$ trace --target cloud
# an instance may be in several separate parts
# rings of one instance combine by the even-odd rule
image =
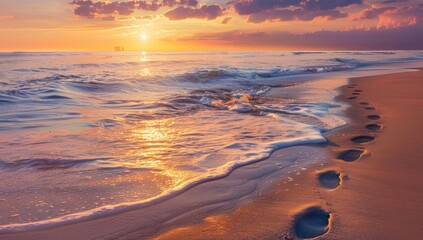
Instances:
[[[381,29],[382,28],[396,28],[404,26],[415,25],[419,22],[421,24],[423,20],[423,8],[418,6],[419,7],[412,7],[400,7],[385,11],[385,12],[379,15],[379,20],[377,24],[377,28]]]
[[[406,2],[409,0],[385,0],[387,1],[383,1],[381,2],[385,4],[394,3],[402,2]]]
[[[345,31],[320,31],[312,33],[300,34],[294,34],[279,31],[275,32],[265,32],[261,31],[251,32],[235,31],[212,33],[200,33],[178,40],[183,41],[204,41],[217,43],[222,46],[235,46],[240,48],[271,49],[279,48],[286,49],[316,49],[339,50],[390,50],[394,49],[399,50],[423,50],[423,31],[421,31],[423,24],[410,25],[394,29],[379,29],[375,28],[367,29],[357,29]]]
[[[107,16],[101,16],[100,19],[104,21],[114,21],[115,20],[115,16],[111,15]]]
[[[243,0],[239,0],[232,3],[236,11],[239,15],[248,15],[258,13],[267,10],[279,8],[284,8],[294,6],[300,6],[300,5],[303,0],[251,0],[247,1]]]
[[[97,17],[97,15],[108,14],[131,15],[134,11],[134,2],[111,2],[113,3],[97,2],[95,3],[90,0],[85,1],[83,0],[79,1],[75,0],[70,3],[77,6],[74,11],[75,15],[91,18]]]
[[[12,20],[16,18],[15,16],[11,15],[2,15],[4,16],[0,15],[0,20]]]
[[[240,15],[249,15],[248,22],[259,23],[267,20],[274,21],[292,21],[296,20],[301,21],[310,21],[320,17],[330,20],[346,17],[347,14],[339,10],[339,8],[346,7],[355,4],[362,4],[362,0],[236,0],[231,3],[235,10]]]
[[[363,4],[362,0],[308,0],[304,1],[304,9],[309,10],[331,10],[342,7],[346,7],[355,4]]]
[[[225,24],[229,23],[229,21],[233,18],[229,17],[225,17],[222,21],[221,24]]]
[[[391,5],[387,7],[372,7],[355,14],[344,9],[356,4],[363,4],[363,0],[233,0],[227,4],[234,10],[235,14],[247,16],[248,22],[253,23],[261,23],[267,21],[311,21],[318,19],[333,20],[346,17],[350,14],[354,21],[369,19],[378,19],[377,28],[393,28],[403,26],[416,24],[421,17],[422,7],[416,6],[410,7]],[[92,19],[111,20],[121,19],[117,16],[125,17],[134,14],[137,10],[156,11],[164,7],[174,8],[164,13],[164,16],[170,20],[179,20],[193,18],[213,20],[230,12],[220,5],[215,4],[209,5],[200,5],[198,0],[115,0],[73,0],[69,3],[74,6],[74,15]],[[233,16],[226,15],[221,23],[226,24],[231,20]],[[403,2],[407,0],[386,0],[383,3]]]
[[[389,7],[373,8],[365,9],[354,16],[353,20],[355,21],[367,19],[378,19],[378,22],[376,26],[378,29],[385,28],[397,28],[403,26],[414,25],[418,22],[422,23],[423,19],[423,7],[417,6],[409,6],[405,7]]]
[[[154,20],[152,19],[156,18],[156,16],[150,15],[147,15],[143,16],[135,17],[135,19],[142,20]]]
[[[387,7],[375,8],[371,7],[373,8],[365,9],[357,14],[356,15],[353,19],[354,21],[366,19],[374,19],[378,18],[381,14],[385,13],[386,11],[395,9],[395,7]]]
[[[196,7],[198,5],[198,1],[196,0],[163,0],[161,4],[159,5],[163,6],[174,7],[174,6],[183,5],[192,7]]]
[[[347,14],[336,10],[329,10],[311,11],[307,11],[302,9],[290,10],[283,9],[281,10],[275,10],[262,12],[255,14],[249,15],[248,22],[256,23],[260,23],[268,20],[272,21],[276,20],[281,21],[311,21],[317,18],[324,18],[328,20],[333,20],[339,18],[343,18],[347,16]]]
[[[181,6],[169,11],[164,14],[168,19],[173,20],[181,20],[191,18],[197,18],[211,20],[215,19],[218,17],[223,15],[223,8],[222,8],[218,5],[204,5],[199,8],[185,7]]]
[[[363,4],[362,0],[236,0],[232,3],[238,15],[247,15],[254,14],[269,10],[278,10],[282,8],[296,7],[300,8],[304,10],[331,10],[342,7],[346,7],[355,4]]]
[[[194,7],[198,5],[198,0],[166,0],[160,1],[134,0],[122,2],[123,1],[97,1],[95,2],[91,0],[74,0],[69,4],[75,5],[74,14],[78,16],[90,18],[107,19],[111,19],[115,15],[127,16],[133,14],[136,10],[157,11],[162,7],[185,6]]]

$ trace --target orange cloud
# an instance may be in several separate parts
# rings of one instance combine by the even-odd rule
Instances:
[[[417,7],[399,7],[401,8],[392,9],[384,12],[383,14],[379,15],[379,20],[376,27],[379,29],[388,28],[398,28],[398,27],[414,25],[417,23],[418,19],[421,21],[423,18],[423,8]]]
[[[419,21],[422,21],[423,17],[423,7],[417,6],[407,6],[405,7],[379,7],[381,8],[373,7],[362,11],[355,15],[353,19],[355,21],[369,19],[379,19],[375,28],[380,29],[399,28],[398,27],[414,25]]]

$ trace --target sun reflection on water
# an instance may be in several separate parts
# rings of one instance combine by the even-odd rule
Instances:
[[[181,131],[175,127],[175,119],[172,118],[168,119],[146,120],[138,124],[136,128],[130,129],[126,137],[126,143],[130,146],[124,154],[126,159],[131,159],[130,161],[126,161],[122,164],[126,167],[134,169],[141,168],[154,170],[153,174],[159,177],[160,181],[167,181],[163,185],[168,187],[169,185],[175,187],[189,178],[190,174],[179,169],[175,169],[169,162],[170,159],[174,158],[175,144],[181,137]]]
[[[173,140],[177,138],[176,130],[172,127],[175,123],[175,119],[159,119],[157,120],[149,120],[143,121],[141,128],[133,129],[131,132],[131,137],[135,139],[141,139],[147,142],[165,142]]]
[[[141,51],[141,56],[139,60],[142,62],[146,62],[149,61],[149,56],[148,58],[147,52],[143,51],[142,53]]]

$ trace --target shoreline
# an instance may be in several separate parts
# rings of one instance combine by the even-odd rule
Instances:
[[[209,239],[223,238],[230,239],[240,238],[245,239],[260,238],[271,239],[292,238],[291,229],[293,217],[309,206],[319,206],[331,214],[332,229],[325,235],[332,239],[337,237],[340,231],[348,231],[348,228],[339,227],[340,221],[345,217],[337,214],[337,207],[334,203],[353,180],[352,176],[349,172],[350,164],[356,164],[361,162],[342,162],[338,160],[324,160],[329,164],[322,167],[321,161],[316,161],[311,165],[312,171],[307,170],[300,174],[295,176],[295,181],[290,181],[286,179],[278,179],[278,174],[270,170],[275,162],[268,159],[249,166],[245,166],[242,170],[254,169],[259,163],[272,174],[273,178],[263,178],[262,181],[279,181],[275,186],[263,185],[262,192],[249,192],[247,187],[245,199],[241,205],[237,202],[231,202],[225,205],[211,204],[204,209],[195,208],[193,212],[176,217],[180,219],[170,219],[169,228],[156,229],[152,226],[150,233],[143,236],[147,237],[156,235],[156,239],[173,239],[177,238],[192,239],[198,238]],[[296,151],[313,152],[321,151],[322,147],[329,150],[328,156],[320,156],[324,159],[335,159],[340,150],[335,144],[351,146],[350,140],[342,134],[352,134],[361,133],[362,129],[353,127],[369,120],[357,119],[357,116],[362,116],[371,110],[356,111],[364,106],[353,103],[346,113],[352,120],[351,126],[329,132],[326,137],[331,141],[327,144],[299,146],[278,150],[269,158],[275,160],[281,157],[287,152],[295,153]],[[94,235],[103,228],[104,224],[112,225],[115,215],[98,219],[45,230],[0,235],[0,239],[53,239],[64,234],[75,239],[80,234]],[[326,172],[330,170],[334,170],[341,175],[341,186],[334,189],[328,190],[321,186],[317,180],[318,174]],[[108,239],[139,239],[141,233],[131,230],[128,233],[114,233],[114,235],[100,235]],[[360,98],[366,96],[366,87],[361,88],[361,82],[369,78],[377,78],[381,76],[371,76],[351,80],[354,84],[358,83],[363,92],[358,94]],[[124,225],[140,217],[135,210],[126,214]],[[347,85],[342,88],[343,94],[337,98],[343,102],[342,98],[349,98],[353,91]],[[203,223],[192,225],[202,220],[202,216],[208,216]],[[371,158],[366,150],[363,159]],[[345,99],[350,102],[359,102],[354,99]],[[236,174],[231,174],[233,180],[236,180]],[[413,74],[417,72],[407,72],[402,74]],[[175,207],[171,203],[167,208]],[[386,121],[384,116],[381,121]],[[265,191],[266,187],[271,189]],[[186,219],[193,217],[190,221]]]
[[[337,99],[352,104],[345,113],[350,120],[350,125],[327,134],[329,141],[327,148],[332,154],[333,158],[326,167],[308,173],[296,181],[296,186],[287,195],[282,187],[277,186],[270,192],[230,213],[206,218],[204,222],[194,226],[183,227],[158,235],[155,239],[223,239],[287,239],[298,238],[292,233],[296,217],[311,206],[317,206],[330,214],[329,225],[326,233],[317,238],[326,239],[419,239],[423,232],[418,225],[419,219],[423,213],[422,192],[418,190],[422,183],[420,176],[423,165],[422,159],[423,153],[419,149],[419,138],[418,125],[423,119],[423,115],[419,111],[423,105],[423,99],[418,90],[422,88],[423,71],[419,71],[354,78],[350,79],[350,84],[341,88],[342,93]],[[320,173],[334,171],[340,175],[340,186],[334,189],[326,189],[317,181]],[[360,136],[376,137],[367,143],[356,143],[350,140]],[[360,156],[341,155],[351,149],[363,150]],[[365,128],[368,124],[379,124],[383,128],[375,131]],[[399,100],[412,103],[404,110],[400,103],[394,103]],[[414,114],[419,118],[403,118],[405,110],[410,116]],[[381,115],[380,119],[373,120],[366,117],[372,115]],[[410,139],[406,143],[397,144],[404,139]],[[405,151],[405,155],[397,155]]]

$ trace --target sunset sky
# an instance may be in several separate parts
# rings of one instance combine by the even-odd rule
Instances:
[[[351,49],[357,50],[400,49],[423,49],[423,4],[421,0],[234,0],[120,0],[44,0],[40,1],[28,0],[0,0],[0,51],[110,51],[116,46],[124,46],[126,50],[271,50],[287,50],[300,49],[305,50],[326,49],[330,50]]]

